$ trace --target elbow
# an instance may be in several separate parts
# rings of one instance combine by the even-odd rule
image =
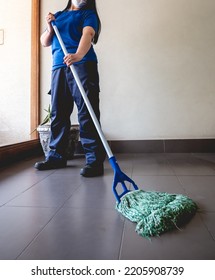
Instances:
[[[45,41],[42,35],[40,38],[40,42],[43,47],[47,46],[45,45]]]
[[[43,47],[45,47],[45,45],[43,41],[41,39],[40,42]]]
[[[50,45],[48,45],[43,42],[41,42],[41,45],[44,47],[48,47]]]
[[[42,46],[44,47],[48,47],[52,44],[51,43],[46,41],[47,40],[41,39],[40,41]]]
[[[40,42],[43,47],[47,47],[51,45],[52,41],[53,40],[49,40],[51,39],[47,37],[45,33],[43,33],[40,38]]]

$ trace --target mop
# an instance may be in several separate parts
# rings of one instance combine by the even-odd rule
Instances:
[[[196,203],[186,196],[178,194],[170,194],[162,192],[151,191],[151,192],[142,190],[138,188],[134,181],[121,171],[116,159],[112,152],[104,135],[100,125],[91,105],[74,66],[75,65],[71,65],[70,68],[81,94],[101,140],[108,156],[109,162],[114,172],[114,175],[112,189],[116,199],[116,208],[120,213],[131,221],[137,223],[136,228],[136,232],[143,237],[149,238],[152,236],[158,236],[165,232],[179,227],[190,219],[194,215],[197,210],[197,206]],[[64,54],[67,55],[68,53],[55,22],[52,22],[52,25],[59,42]],[[127,189],[126,182],[131,185],[131,190]],[[120,192],[116,189],[121,185]]]

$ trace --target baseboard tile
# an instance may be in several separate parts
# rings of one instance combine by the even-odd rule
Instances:
[[[109,143],[111,148],[114,153],[211,153],[215,152],[215,139],[176,139],[174,140],[134,140],[110,141]]]

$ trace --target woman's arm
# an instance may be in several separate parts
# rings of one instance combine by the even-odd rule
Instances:
[[[68,66],[69,66],[74,63],[79,61],[86,55],[89,50],[91,46],[92,40],[95,34],[95,32],[93,28],[89,26],[87,26],[83,28],[82,36],[77,50],[75,54],[68,54],[68,55],[64,57],[64,63]]]
[[[41,44],[45,47],[47,47],[51,45],[53,36],[54,35],[54,31],[52,26],[51,23],[51,22],[56,19],[55,18],[53,14],[51,13],[49,13],[46,17],[47,27],[45,31],[41,36],[40,38]]]

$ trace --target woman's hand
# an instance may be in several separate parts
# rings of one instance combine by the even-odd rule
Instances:
[[[83,57],[84,56],[80,56],[78,53],[72,54],[71,53],[67,54],[64,58],[64,62],[68,67],[72,65],[74,63],[80,61]]]
[[[55,20],[54,14],[53,14],[49,12],[47,16],[46,17],[47,26],[47,30],[49,33],[53,33],[54,32],[51,22]]]

